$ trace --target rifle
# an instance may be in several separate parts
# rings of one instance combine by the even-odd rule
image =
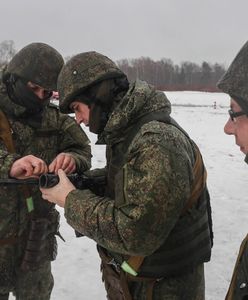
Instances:
[[[100,196],[104,195],[104,191],[106,184],[106,176],[102,175],[96,176],[90,176],[83,174],[78,174],[77,173],[73,174],[67,175],[67,177],[77,189],[89,189],[96,194]],[[42,188],[50,188],[58,184],[59,180],[59,176],[55,174],[49,173],[45,173],[47,174],[42,174],[39,178],[17,179],[10,178],[4,179],[0,179],[0,185],[37,185]]]

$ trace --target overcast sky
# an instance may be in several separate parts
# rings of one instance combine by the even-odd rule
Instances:
[[[77,53],[92,50],[100,52],[108,56],[115,61],[124,58],[137,58],[143,56],[158,60],[162,58],[171,58],[175,64],[184,61],[200,63],[203,61],[223,63],[227,67],[243,44],[248,40],[248,0],[7,0],[0,0],[1,7],[0,28],[0,42],[6,40],[14,40],[17,51],[28,43],[38,41],[47,43],[56,48],[64,56],[70,56]]]

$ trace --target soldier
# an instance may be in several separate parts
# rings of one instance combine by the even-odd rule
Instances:
[[[106,171],[107,183],[104,194],[100,196],[89,190],[77,190],[67,179],[63,171],[59,169],[60,183],[51,189],[41,189],[43,198],[64,207],[66,220],[73,228],[97,242],[97,246],[102,262],[101,266],[108,300],[137,299],[203,300],[205,295],[204,278],[204,263],[210,260],[212,242],[211,219],[209,197],[206,185],[206,173],[199,149],[184,130],[170,117],[171,105],[163,92],[157,91],[145,82],[137,80],[134,84],[129,83],[125,74],[107,57],[96,52],[87,52],[73,56],[62,69],[58,79],[58,88],[60,96],[60,108],[62,112],[75,112],[77,122],[87,124],[91,132],[98,134],[98,143],[107,144],[107,162]]]
[[[0,179],[11,178],[23,179],[31,176],[36,177],[45,172],[57,173],[57,170],[61,168],[67,173],[88,170],[91,165],[91,152],[88,138],[82,129],[78,126],[73,118],[59,112],[58,107],[49,103],[49,99],[55,89],[58,75],[64,63],[61,55],[52,47],[43,43],[31,43],[19,51],[9,63],[3,74],[0,92]],[[49,300],[53,285],[53,278],[51,272],[51,262],[56,256],[56,240],[55,235],[59,235],[59,214],[52,205],[43,201],[38,186],[6,186],[0,185],[0,300],[6,300],[12,291],[18,300]]]
[[[245,162],[248,163],[248,42],[246,42],[233,61],[226,72],[220,80],[217,85],[223,92],[229,94],[231,99],[230,102],[229,118],[224,128],[224,132],[229,135],[234,135],[236,143],[240,148],[240,151],[246,155]],[[228,292],[226,296],[226,300],[235,300],[248,299],[248,234],[241,244],[240,249],[234,269]]]

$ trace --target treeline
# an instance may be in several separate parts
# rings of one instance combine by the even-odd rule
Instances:
[[[183,62],[179,65],[173,63],[172,59],[162,59],[158,61],[155,61],[148,57],[143,57],[135,59],[123,59],[116,62],[122,71],[126,73],[130,81],[134,81],[138,78],[147,82],[153,85],[158,89],[165,90],[183,90],[214,91],[218,91],[216,84],[225,71],[225,69],[223,65],[217,63],[211,64],[205,61],[200,65],[189,61]]]
[[[187,90],[210,91],[217,91],[216,84],[225,71],[225,69],[223,65],[217,63],[211,64],[205,61],[200,65],[189,61],[183,62],[180,65],[174,64],[172,60],[164,58],[158,61],[155,61],[148,57],[140,57],[142,58],[130,59],[123,59],[116,62],[117,64],[124,73],[126,73],[130,81],[134,81],[138,78],[144,80],[153,85],[158,89],[165,90]],[[0,67],[9,62],[16,52],[15,45],[13,40],[6,40],[1,42],[0,43]],[[66,62],[70,57],[66,57]]]

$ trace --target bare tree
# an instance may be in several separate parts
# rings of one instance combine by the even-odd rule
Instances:
[[[5,40],[0,43],[0,66],[5,64],[9,62],[16,53],[15,45],[13,40]]]

